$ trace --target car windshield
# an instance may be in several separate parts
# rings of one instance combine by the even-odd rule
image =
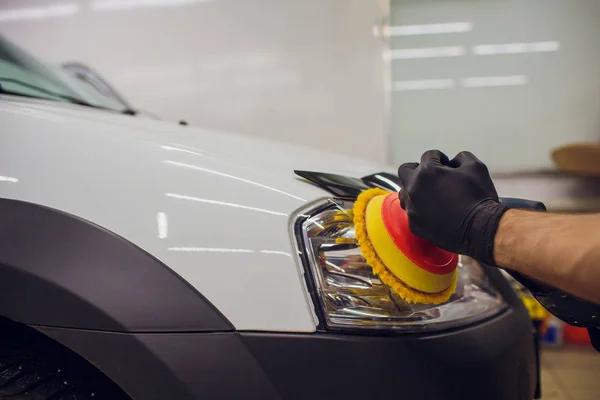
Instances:
[[[65,102],[122,112],[126,107],[117,100],[103,95],[60,68],[39,61],[22,49],[0,36],[0,93],[24,96]]]

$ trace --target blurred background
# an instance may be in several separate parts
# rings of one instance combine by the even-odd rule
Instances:
[[[58,64],[70,61],[81,62],[97,71],[135,106],[170,119],[184,119],[193,125],[260,136],[293,143],[298,143],[381,162],[388,159],[387,141],[388,125],[385,115],[384,73],[387,67],[382,58],[387,45],[383,39],[373,35],[374,24],[387,16],[388,1],[341,0],[59,0],[3,0],[0,4],[0,33],[43,60]]]
[[[423,151],[436,147],[451,156],[462,150],[471,150],[489,166],[501,195],[543,200],[550,210],[573,212],[600,210],[600,153],[600,48],[595,43],[600,33],[600,1],[592,0],[3,0],[0,4],[0,34],[45,61],[58,65],[68,62],[81,63],[99,73],[136,108],[166,119],[185,120],[191,125],[246,134],[336,152],[394,169],[400,163],[416,160]],[[555,398],[568,398],[568,382],[579,378],[566,379],[553,368],[597,362],[577,351],[573,359],[554,358],[553,352],[544,353],[546,382]],[[547,338],[548,346],[562,346],[565,340],[585,344],[585,339],[559,329]],[[558,150],[586,143],[565,156]],[[532,318],[548,322],[546,315],[538,315],[532,304]]]

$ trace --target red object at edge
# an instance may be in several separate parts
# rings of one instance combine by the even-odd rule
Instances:
[[[575,327],[570,325],[565,324],[563,330],[563,338],[565,343],[579,344],[586,345],[591,345],[591,343],[587,329],[579,327]]]

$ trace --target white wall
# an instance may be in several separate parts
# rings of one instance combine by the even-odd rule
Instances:
[[[464,32],[393,37],[391,41],[393,49],[455,47],[464,48],[464,55],[449,57],[391,60],[393,80],[405,83],[397,86],[392,99],[392,161],[397,162],[418,158],[422,151],[432,148],[439,148],[453,154],[464,149],[471,149],[495,171],[552,167],[550,149],[569,142],[600,140],[600,50],[596,42],[600,34],[600,1],[590,0],[482,0],[474,1],[392,0],[392,25],[432,24],[454,22],[470,22],[473,29]],[[530,52],[518,54],[475,55],[472,47],[484,44],[529,43],[557,41],[558,51]],[[505,83],[513,86],[465,88],[460,81],[466,77],[485,77],[512,76]],[[407,90],[406,81],[426,81],[432,79],[443,79],[437,88],[427,88],[427,82],[421,82],[421,90]],[[454,82],[453,88],[442,83]]]
[[[137,107],[155,112],[167,118],[188,120],[192,124],[217,129],[234,131],[302,144],[382,162],[386,156],[386,136],[383,51],[385,43],[373,35],[373,24],[387,13],[387,1],[354,0],[96,0],[5,0],[0,3],[0,33],[47,61],[55,63],[71,60],[81,61],[96,69],[110,81]],[[93,4],[104,5],[104,10],[94,8]],[[123,10],[123,4],[137,6]]]

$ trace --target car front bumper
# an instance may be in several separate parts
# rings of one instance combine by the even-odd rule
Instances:
[[[526,321],[515,321],[528,317],[509,310],[495,319],[465,329],[428,336],[409,335],[392,337],[320,334],[312,335],[287,335],[243,334],[242,340],[263,369],[279,395],[285,399],[387,399],[391,398],[414,399],[499,399],[532,399],[537,381],[537,360],[532,331]]]
[[[383,399],[394,398],[426,400],[431,399],[470,399],[503,400],[532,399],[537,381],[537,360],[531,324],[523,307],[509,309],[494,318],[471,326],[436,334],[409,334],[383,337],[325,332],[310,334],[230,332],[208,333],[153,333],[127,334],[42,327],[36,328],[92,361],[134,399],[303,399]]]

